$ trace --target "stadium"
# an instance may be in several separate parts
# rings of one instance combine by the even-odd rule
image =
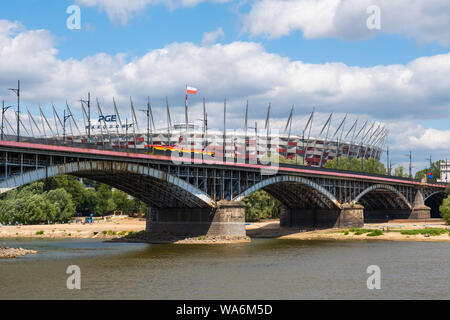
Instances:
[[[292,163],[313,167],[324,167],[327,162],[336,158],[363,159],[375,158],[380,161],[389,131],[380,123],[355,120],[351,120],[346,116],[333,122],[333,114],[319,116],[314,110],[304,123],[293,122],[293,108],[286,123],[281,129],[270,129],[270,106],[267,112],[266,124],[258,130],[258,123],[253,127],[248,127],[248,106],[242,129],[227,129],[225,116],[223,130],[208,129],[208,120],[205,105],[203,112],[203,119],[199,119],[201,124],[190,123],[186,106],[186,122],[173,124],[171,119],[169,106],[167,105],[167,124],[162,128],[156,128],[150,104],[146,112],[147,116],[145,129],[140,126],[132,103],[131,107],[132,121],[123,122],[116,107],[114,114],[106,115],[98,108],[98,119],[90,121],[90,113],[83,108],[83,125],[76,121],[69,107],[64,112],[64,118],[60,117],[57,111],[53,107],[53,119],[47,119],[41,108],[40,117],[36,118],[28,111],[29,126],[25,127],[24,122],[20,120],[21,126],[33,142],[37,136],[49,143],[64,140],[68,144],[91,146],[114,150],[142,152],[158,155],[168,155],[173,152],[198,154],[216,158],[236,159],[250,163],[255,163],[267,157],[267,152],[275,153]],[[15,131],[6,117],[2,129],[8,139],[14,139]]]

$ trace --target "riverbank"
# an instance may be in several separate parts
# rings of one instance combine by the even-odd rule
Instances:
[[[84,224],[79,223],[67,224],[43,225],[19,226],[4,226],[0,227],[0,239],[32,238],[33,239],[68,239],[72,238],[77,239],[111,239],[125,236],[131,233],[145,230],[145,219],[129,218],[112,221],[97,221],[92,224]]]
[[[419,230],[429,228],[436,228],[445,230],[450,227],[445,225],[443,220],[435,219],[425,222],[406,220],[396,220],[385,223],[366,223],[363,229],[379,230],[384,234],[372,236],[368,236],[369,232],[362,233],[355,230],[326,229],[324,230],[306,231],[293,228],[279,228],[279,220],[271,220],[246,224],[247,238],[233,239],[225,237],[214,237],[210,238],[202,236],[187,238],[176,238],[165,235],[158,235],[151,238],[142,238],[145,227],[145,219],[130,218],[113,221],[98,221],[93,224],[69,224],[22,226],[0,226],[0,239],[21,239],[25,238],[38,239],[99,239],[130,242],[165,243],[186,244],[219,244],[248,242],[252,238],[296,239],[301,240],[370,240],[409,241],[450,241],[450,236],[448,232],[438,235],[414,234],[401,234],[401,231],[410,230]]]
[[[436,219],[428,222],[423,222],[403,220],[399,220],[383,223],[366,223],[363,228],[335,229],[329,229],[309,231],[304,231],[294,228],[279,228],[279,221],[270,221],[252,224],[247,227],[247,235],[252,238],[268,238],[285,239],[308,240],[374,240],[397,241],[427,241],[450,242],[450,226],[447,226],[443,220]],[[443,234],[435,235],[431,234],[440,232]],[[439,232],[432,232],[433,228]],[[401,234],[406,232],[411,234]],[[421,231],[429,229],[430,231]],[[423,234],[418,233],[423,232]]]
[[[37,252],[38,251],[24,249],[22,248],[14,248],[0,247],[0,259],[9,259],[16,258],[30,254],[36,254]]]

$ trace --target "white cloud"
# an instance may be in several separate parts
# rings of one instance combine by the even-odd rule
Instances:
[[[450,130],[438,130],[430,128],[423,131],[420,135],[416,136],[410,136],[408,141],[410,146],[413,148],[420,149],[443,150],[447,149],[450,144]]]
[[[450,45],[450,2],[445,0],[412,1],[408,0],[279,0],[262,0],[256,2],[244,20],[245,29],[253,35],[265,35],[272,38],[282,37],[296,30],[301,30],[306,38],[334,37],[353,40],[367,38],[377,33],[367,28],[366,21],[370,15],[366,11],[370,5],[378,5],[381,10],[381,32],[400,34],[417,39],[418,42],[425,43],[436,41],[443,45]]]
[[[202,41],[202,46],[208,46],[214,44],[217,40],[218,38],[226,36],[222,28],[220,27],[215,30],[211,32],[205,33],[204,33]]]
[[[138,12],[144,9],[148,6],[161,4],[165,5],[172,10],[179,7],[192,7],[197,5],[202,2],[211,1],[221,3],[231,1],[229,0],[125,0],[77,0],[77,3],[84,6],[93,7],[98,7],[101,11],[105,11],[110,19],[110,20],[117,21],[125,25],[129,19]]]

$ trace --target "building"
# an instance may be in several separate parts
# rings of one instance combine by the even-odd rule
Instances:
[[[248,126],[247,110],[241,129],[213,130],[207,126],[208,121],[206,111],[201,125],[190,123],[172,123],[168,108],[167,126],[156,129],[150,118],[138,119],[133,111],[132,121],[121,122],[119,114],[99,115],[98,121],[87,127],[84,117],[84,128],[69,117],[67,126],[55,120],[55,126],[50,126],[48,121],[41,121],[43,130],[40,139],[51,140],[65,140],[67,144],[90,145],[94,144],[102,148],[113,150],[130,150],[160,155],[167,155],[172,152],[184,153],[189,152],[219,158],[236,159],[250,163],[262,162],[274,153],[297,164],[315,167],[322,167],[335,158],[364,159],[374,158],[380,160],[387,140],[388,130],[380,123],[350,121],[347,116],[333,123],[333,114],[327,115],[325,124],[319,119],[314,120],[315,112],[312,112],[306,124],[294,122],[291,112],[286,125],[282,130],[272,129],[270,125],[270,109],[269,107],[265,127],[259,128],[257,122],[254,127]],[[34,136],[32,123],[35,123],[35,131],[42,132],[30,113],[30,130],[26,130],[32,140]],[[46,134],[45,124],[47,124],[51,135]],[[142,128],[142,122],[147,122],[145,128]]]
[[[438,182],[447,182],[447,184],[450,180],[450,162],[444,161],[440,161],[440,180],[439,178]]]

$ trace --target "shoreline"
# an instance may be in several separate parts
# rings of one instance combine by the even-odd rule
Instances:
[[[112,242],[135,242],[161,244],[165,243],[182,244],[216,244],[245,243],[258,238],[290,240],[326,240],[331,241],[354,240],[414,241],[450,242],[450,226],[445,225],[445,221],[438,219],[424,222],[404,220],[398,220],[382,223],[366,223],[363,228],[374,230],[385,230],[389,228],[390,232],[385,231],[382,235],[369,237],[367,233],[357,235],[353,232],[344,233],[346,229],[329,229],[309,231],[296,228],[279,228],[279,220],[270,220],[246,224],[247,237],[236,239],[225,237],[214,237],[210,238],[203,236],[184,238],[161,235],[155,235],[149,239],[138,234],[145,230],[145,220],[132,218],[116,221],[102,221],[92,224],[71,224],[49,225],[15,226],[0,226],[0,240],[29,240],[96,239]],[[447,230],[444,234],[433,236],[427,236],[422,234],[412,235],[403,235],[399,231],[424,229],[427,228],[437,228]],[[132,238],[134,233],[137,238]]]

